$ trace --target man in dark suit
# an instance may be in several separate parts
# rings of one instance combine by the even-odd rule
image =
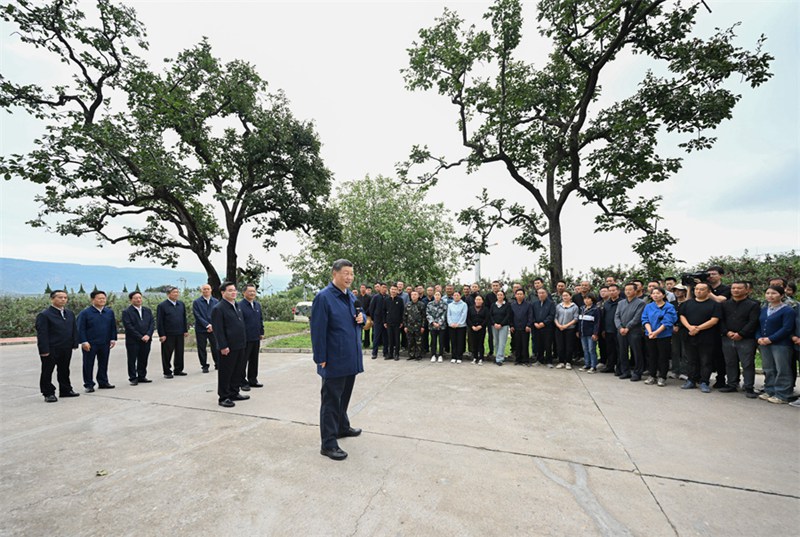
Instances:
[[[83,352],[83,381],[87,393],[95,392],[93,374],[95,357],[97,361],[97,381],[99,389],[112,389],[116,387],[109,382],[107,371],[110,351],[115,345],[117,338],[117,330],[113,309],[105,307],[107,298],[105,291],[95,290],[90,294],[92,305],[83,310],[77,317],[78,336]]]
[[[259,388],[264,386],[258,380],[259,353],[260,349],[260,340],[264,338],[264,324],[261,304],[256,300],[257,290],[254,284],[247,284],[244,289],[244,299],[238,303],[243,315],[247,337],[241,374],[241,389],[247,391],[251,388]]]
[[[552,350],[553,333],[555,314],[555,304],[545,288],[543,287],[537,289],[537,298],[532,304],[534,348],[536,356],[536,362],[549,367],[553,367],[551,350]]]
[[[131,305],[122,312],[122,320],[126,335],[125,342],[130,385],[137,385],[141,383],[148,383],[152,381],[146,377],[148,360],[155,325],[154,318],[150,309],[142,305],[143,299],[141,292],[135,291],[128,294]]]
[[[57,377],[60,397],[76,397],[80,395],[72,390],[69,368],[73,349],[78,347],[78,332],[75,316],[73,312],[65,308],[68,298],[66,291],[58,290],[50,293],[51,306],[38,314],[36,319],[37,345],[41,361],[40,390],[46,402],[56,402],[55,387],[52,383],[52,373],[57,367]]]
[[[167,293],[167,299],[160,303],[157,308],[157,327],[161,344],[161,352],[163,373],[165,378],[173,378],[173,373],[171,361],[173,352],[175,356],[174,363],[174,376],[185,376],[184,367],[184,340],[188,335],[188,321],[184,303],[178,300],[180,292],[176,287],[170,287]]]
[[[201,296],[193,301],[192,306],[195,322],[195,331],[198,356],[203,373],[209,373],[209,368],[206,347],[210,347],[213,360],[216,370],[218,367],[218,353],[211,320],[211,312],[219,301],[218,299],[212,296],[212,289],[210,285],[205,284],[200,287],[201,292]]]
[[[215,330],[217,347],[220,354],[218,372],[218,405],[229,408],[235,406],[234,401],[250,399],[248,395],[239,394],[240,377],[236,376],[236,371],[241,371],[246,343],[246,331],[244,318],[241,309],[236,305],[237,290],[235,284],[225,281],[220,288],[223,299],[212,309],[212,323]]]
[[[364,312],[356,310],[354,294],[347,292],[354,279],[353,265],[349,260],[341,259],[334,262],[332,268],[332,282],[316,295],[312,304],[310,326],[314,361],[317,365],[317,372],[322,379],[320,418],[321,442],[321,454],[335,460],[343,460],[348,456],[338,445],[337,438],[354,437],[361,434],[361,429],[351,428],[347,412],[356,376],[363,371],[363,353],[361,343],[361,330],[365,320]]]
[[[383,356],[385,359],[388,355],[388,341],[387,332],[384,326],[385,312],[385,303],[388,299],[387,294],[387,286],[383,283],[376,283],[375,288],[375,295],[371,298],[369,308],[366,313],[372,318],[373,324],[372,359],[376,359],[378,354],[378,350],[381,345],[383,346]]]

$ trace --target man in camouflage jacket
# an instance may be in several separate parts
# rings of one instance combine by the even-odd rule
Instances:
[[[404,330],[408,338],[408,342],[409,360],[413,359],[420,360],[422,356],[422,342],[426,317],[426,306],[419,299],[419,295],[417,291],[411,291],[411,299],[405,308],[403,319]]]

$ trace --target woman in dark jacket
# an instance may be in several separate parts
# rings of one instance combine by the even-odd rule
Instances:
[[[473,364],[483,365],[484,351],[484,344],[486,331],[489,321],[489,311],[488,307],[484,306],[483,296],[477,295],[473,299],[473,305],[469,307],[467,322],[470,345],[473,351]]]
[[[495,361],[498,366],[503,366],[505,350],[511,321],[511,312],[509,304],[505,300],[505,295],[504,291],[500,290],[495,293],[497,298],[496,302],[489,308],[489,320],[491,328],[491,335],[495,352]]]
[[[767,305],[763,307],[759,318],[760,324],[757,343],[759,344],[762,360],[762,367],[765,375],[764,392],[758,397],[772,403],[779,404],[786,404],[793,391],[792,378],[792,336],[795,326],[795,319],[797,314],[794,309],[782,302],[784,294],[784,288],[779,286],[770,286],[765,293]]]

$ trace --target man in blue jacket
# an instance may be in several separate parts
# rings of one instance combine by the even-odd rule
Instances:
[[[240,380],[242,390],[248,391],[252,388],[259,388],[264,386],[258,380],[258,374],[260,342],[264,337],[264,324],[261,304],[256,300],[257,290],[254,284],[246,284],[244,290],[244,299],[238,303],[243,315],[247,335]]]
[[[83,310],[77,317],[78,336],[83,352],[83,374],[84,386],[87,393],[95,392],[93,374],[95,358],[97,362],[97,381],[99,389],[112,389],[116,387],[109,382],[107,371],[110,349],[116,345],[117,333],[114,311],[105,307],[107,299],[106,292],[95,289],[90,295],[92,305]]]
[[[359,436],[362,429],[351,428],[347,411],[355,380],[355,376],[363,371],[363,356],[361,346],[361,328],[364,323],[364,313],[355,309],[355,297],[348,291],[354,279],[353,263],[345,259],[338,259],[332,265],[332,282],[315,296],[312,306],[310,326],[314,361],[317,365],[317,373],[322,377],[320,419],[321,439],[321,454],[335,460],[343,460],[348,456],[338,445],[337,438]]]
[[[201,292],[201,296],[194,300],[192,304],[192,308],[195,321],[195,331],[198,356],[203,373],[209,373],[209,368],[206,347],[210,346],[213,361],[216,369],[218,368],[218,353],[211,320],[211,312],[219,301],[218,299],[212,296],[212,289],[209,284],[205,284],[200,287]]]
[[[52,383],[52,373],[57,367],[57,379],[59,386],[60,397],[78,397],[78,393],[74,392],[71,384],[69,368],[73,349],[77,348],[79,343],[77,326],[75,316],[73,312],[65,308],[68,298],[66,291],[58,290],[50,292],[51,306],[39,313],[36,318],[37,346],[41,361],[40,390],[46,402],[56,402],[55,387]]]
[[[161,353],[163,373],[165,378],[173,378],[172,357],[174,352],[174,376],[185,376],[184,367],[184,340],[188,335],[188,322],[184,303],[179,300],[180,291],[175,287],[170,287],[167,292],[167,298],[157,306],[157,328],[161,345]]]
[[[155,326],[154,318],[150,309],[143,306],[143,298],[141,293],[137,291],[129,293],[130,306],[123,311],[122,320],[126,335],[125,342],[127,356],[129,381],[132,386],[141,383],[149,383],[152,381],[146,377],[148,360],[152,342],[152,338]]]

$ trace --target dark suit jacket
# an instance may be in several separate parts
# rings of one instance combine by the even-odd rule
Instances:
[[[79,344],[77,327],[75,315],[72,311],[65,309],[65,316],[63,319],[60,312],[57,308],[51,306],[37,314],[36,320],[37,342],[39,354],[48,354],[55,350],[72,349],[77,348]]]
[[[151,310],[146,307],[142,306],[142,317],[140,318],[139,314],[135,307],[131,305],[122,312],[122,320],[126,335],[126,344],[135,342],[140,343],[143,336],[147,335],[152,339],[154,328],[154,319]]]
[[[555,315],[555,304],[553,300],[547,299],[543,302],[537,299],[532,303],[533,323],[544,323],[546,328],[553,327]]]
[[[216,337],[217,348],[221,350],[227,348],[234,350],[244,349],[247,341],[245,323],[241,309],[225,300],[221,300],[212,311],[212,324],[214,328],[214,333]]]
[[[238,304],[244,318],[247,337],[247,341],[260,341],[260,336],[264,335],[264,328],[262,310],[261,304],[255,299],[252,306],[247,300],[241,300]]]
[[[169,300],[165,300],[157,306],[157,327],[159,336],[182,335],[188,331],[188,323],[185,306],[183,302],[177,301],[175,306]]]
[[[211,312],[219,301],[218,299],[212,296],[208,302],[201,296],[193,301],[192,308],[195,320],[195,330],[198,331],[206,332],[209,324],[213,325],[211,321]]]
[[[93,306],[89,306],[80,313],[77,318],[78,334],[78,338],[81,343],[87,342],[93,345],[107,345],[113,340],[117,340],[117,330],[115,316],[113,310],[107,306],[103,308],[102,313]]]

